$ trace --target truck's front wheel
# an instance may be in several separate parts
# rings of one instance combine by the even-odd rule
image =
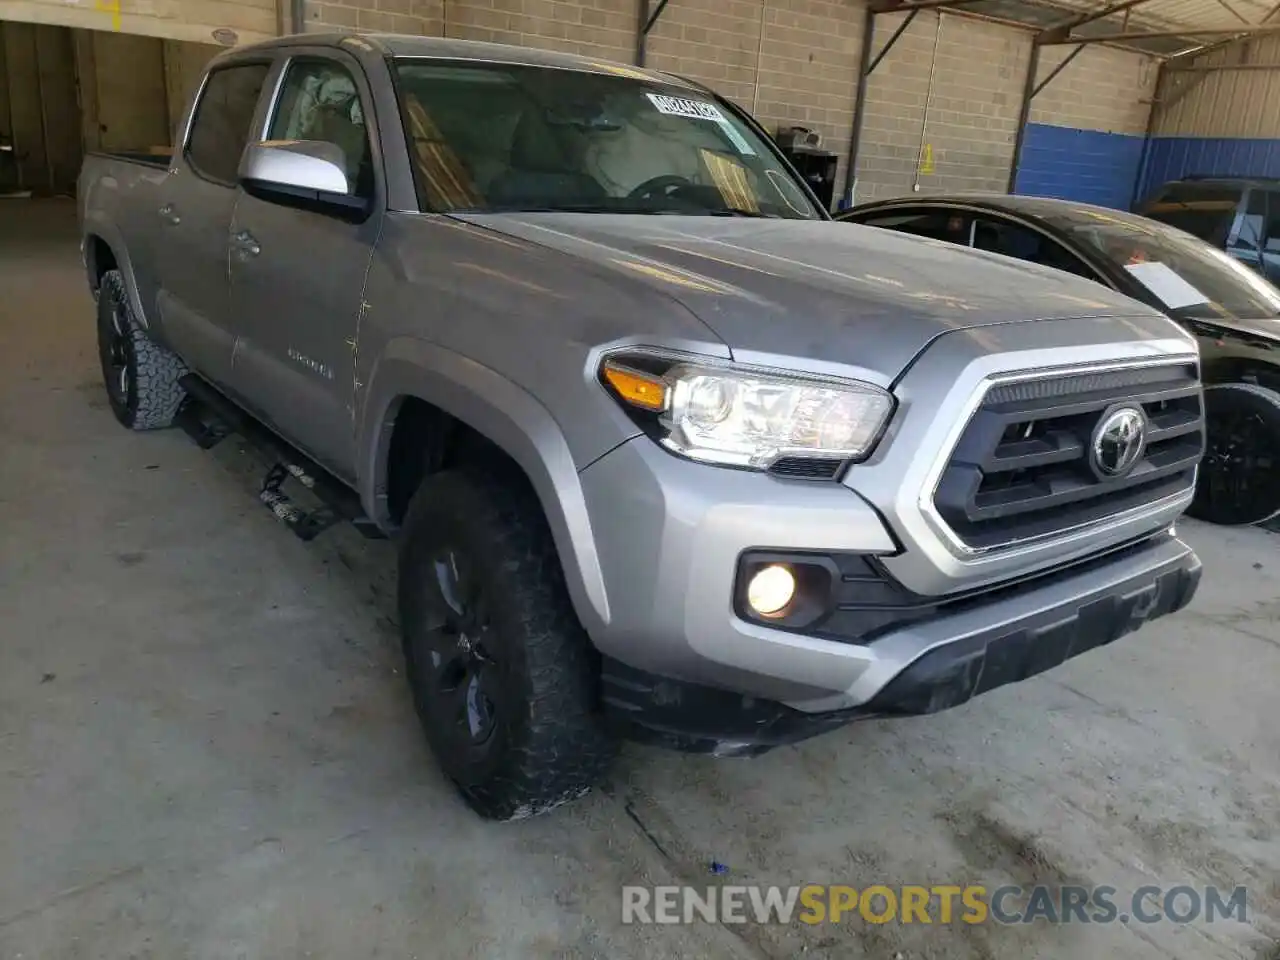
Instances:
[[[112,269],[102,276],[99,286],[97,325],[99,352],[104,380],[112,412],[122,425],[139,431],[163,428],[172,425],[185,394],[178,380],[188,372],[178,357],[149,338],[133,315],[121,273]]]
[[[490,471],[447,472],[428,477],[414,496],[403,525],[399,575],[399,605],[407,672],[417,712],[438,761],[475,811],[488,819],[513,820],[536,814],[583,795],[604,777],[615,751],[614,741],[603,728],[597,709],[596,676],[590,643],[572,609],[549,530],[535,496],[523,482],[496,479]]]

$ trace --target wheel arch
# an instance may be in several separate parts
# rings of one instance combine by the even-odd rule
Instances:
[[[1274,389],[1280,385],[1280,367],[1255,358],[1237,356],[1217,358],[1202,361],[1202,378],[1206,386],[1236,383],[1254,383]]]
[[[371,370],[358,442],[360,493],[365,510],[385,532],[394,533],[398,528],[395,482],[392,477],[398,430],[405,426],[406,416],[434,419],[434,428],[415,425],[424,463],[439,462],[442,431],[458,430],[478,436],[512,461],[532,487],[548,521],[574,606],[587,630],[609,623],[609,606],[585,499],[570,448],[556,420],[535,397],[494,370],[444,348],[413,338],[392,340]]]
[[[118,269],[121,273],[134,315],[144,329],[151,329],[150,318],[141,301],[133,264],[120,232],[110,222],[98,217],[91,217],[85,225],[82,243],[83,260],[90,291],[96,300],[102,276],[110,269]]]

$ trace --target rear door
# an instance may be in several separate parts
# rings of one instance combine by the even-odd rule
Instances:
[[[368,212],[359,219],[241,192],[230,231],[231,306],[238,334],[232,382],[236,393],[275,429],[337,475],[350,481],[354,475],[354,370],[365,281],[385,206],[381,158],[368,81],[356,60],[344,52],[326,48],[299,48],[286,65],[271,113],[260,128],[264,138],[326,141],[340,146],[346,159],[347,175],[356,195],[369,199]]]
[[[234,339],[229,316],[227,233],[237,196],[236,173],[270,66],[266,61],[237,63],[210,71],[202,85],[188,130],[174,157],[170,174],[157,190],[155,210],[143,213],[155,218],[154,247],[158,272],[157,305],[166,341],[193,369],[217,383],[225,383],[230,371]]]

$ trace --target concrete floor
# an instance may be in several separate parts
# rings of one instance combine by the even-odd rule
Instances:
[[[1032,681],[935,718],[860,725],[753,761],[712,761],[629,747],[608,789],[546,817],[499,827],[474,819],[438,775],[420,738],[402,680],[390,594],[391,548],[341,529],[308,546],[296,540],[254,501],[257,464],[232,442],[203,454],[179,432],[133,435],[114,424],[98,380],[91,306],[77,263],[72,206],[0,201],[0,960],[73,958],[660,957],[1088,958],[1267,958],[1280,957],[1280,624],[1280,539],[1263,531],[1184,526],[1206,563],[1205,586],[1191,610]],[[1043,883],[1249,885],[1249,922],[1187,926],[941,926],[639,927],[620,924],[621,884],[709,883],[709,861],[726,863],[729,883]]]

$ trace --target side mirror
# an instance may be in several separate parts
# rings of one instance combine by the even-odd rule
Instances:
[[[345,158],[340,147],[335,144],[319,141],[279,140],[253,143],[246,148],[240,167],[240,179],[267,186],[275,186],[348,196],[351,190],[345,171]]]
[[[250,143],[243,154],[239,170],[241,184],[248,193],[267,201],[348,217],[361,217],[368,213],[369,201],[352,195],[352,186],[346,174],[346,159],[340,146],[326,141],[276,140]]]

